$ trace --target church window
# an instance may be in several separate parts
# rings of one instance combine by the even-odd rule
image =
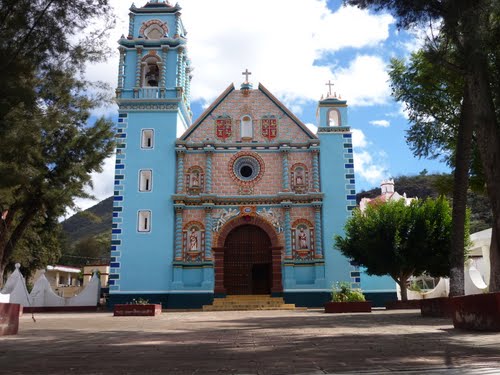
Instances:
[[[154,24],[150,26],[144,31],[144,33],[146,38],[149,39],[153,39],[153,40],[162,38],[164,35],[164,33],[162,29],[159,25],[155,24]]]
[[[150,232],[151,230],[151,211],[147,210],[142,210],[138,212],[138,231],[141,232]]]
[[[144,129],[142,130],[141,141],[141,148],[147,149],[152,148],[153,148],[153,139],[154,131],[151,129]]]
[[[252,119],[250,116],[246,115],[241,118],[241,139],[252,139],[253,137],[253,124]]]
[[[142,66],[142,87],[158,87],[160,79],[160,67],[159,63],[160,61],[158,57],[154,55],[148,55],[143,59]]]
[[[260,165],[258,161],[254,158],[250,156],[244,156],[237,159],[233,166],[234,173],[240,180],[245,181],[251,181],[255,179],[259,175],[260,169]]]
[[[139,33],[144,38],[152,40],[157,40],[168,36],[168,28],[165,23],[161,21],[156,19],[157,20],[150,20],[142,24]]]
[[[152,171],[150,170],[141,170],[139,176],[139,191],[144,192],[148,192],[152,190]]]
[[[340,126],[341,124],[341,120],[340,122],[341,117],[340,116],[340,112],[336,109],[330,109],[328,113],[328,126]]]

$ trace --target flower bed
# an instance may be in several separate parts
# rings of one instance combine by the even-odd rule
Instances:
[[[324,304],[325,313],[352,313],[367,312],[371,312],[371,301],[359,301],[357,302],[328,302]]]
[[[153,316],[160,315],[162,311],[162,304],[115,304],[114,307],[114,316]]]
[[[491,331],[500,332],[500,292],[495,293],[489,293],[456,297],[451,298],[451,302],[453,315],[453,323],[455,328],[483,331]]]

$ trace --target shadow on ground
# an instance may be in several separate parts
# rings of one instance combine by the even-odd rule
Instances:
[[[475,334],[453,329],[448,319],[425,319],[415,314],[403,313],[343,315],[310,314],[306,313],[268,316],[250,312],[244,314],[200,313],[164,314],[159,318],[114,318],[106,314],[89,314],[89,319],[59,318],[60,327],[50,328],[57,324],[23,322],[19,336],[0,340],[0,363],[3,374],[69,374],[130,374],[320,374],[364,370],[387,372],[404,369],[464,366],[497,366],[500,362],[500,334]]]

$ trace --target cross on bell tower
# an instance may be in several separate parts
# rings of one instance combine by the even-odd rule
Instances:
[[[325,84],[328,86],[329,86],[328,93],[328,97],[332,97],[332,86],[334,86],[334,85],[329,79],[328,83]]]
[[[245,71],[246,72],[241,72],[243,73],[241,74],[246,76],[244,84],[245,83],[249,83],[248,78],[250,77],[248,76],[252,74],[252,73],[248,71],[248,67]]]

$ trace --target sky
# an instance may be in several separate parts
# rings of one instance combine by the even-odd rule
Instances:
[[[194,68],[191,90],[194,119],[232,82],[238,88],[244,79],[241,73],[247,69],[252,73],[249,79],[255,88],[260,82],[276,96],[311,129],[315,130],[317,102],[328,92],[327,82],[335,83],[332,89],[349,105],[349,125],[353,133],[354,157],[357,192],[380,186],[381,180],[402,175],[415,175],[425,169],[430,173],[450,172],[446,165],[438,161],[415,158],[405,141],[405,132],[409,126],[403,103],[396,103],[392,97],[387,70],[392,57],[406,58],[421,45],[425,33],[400,31],[396,27],[396,20],[389,14],[371,12],[343,6],[341,0],[179,0],[183,21],[188,33],[188,53]],[[118,59],[117,42],[120,36],[128,32],[128,10],[133,2],[126,0],[110,0],[115,10],[117,25],[107,36],[109,45],[116,51],[106,63],[89,66],[86,73],[88,79],[105,81],[114,88],[117,84]],[[77,200],[78,205],[82,210],[113,194],[114,156],[105,161],[102,173],[93,175],[95,200]],[[117,106],[101,109],[94,114],[117,118]],[[136,0],[136,6],[143,6],[148,0]]]

